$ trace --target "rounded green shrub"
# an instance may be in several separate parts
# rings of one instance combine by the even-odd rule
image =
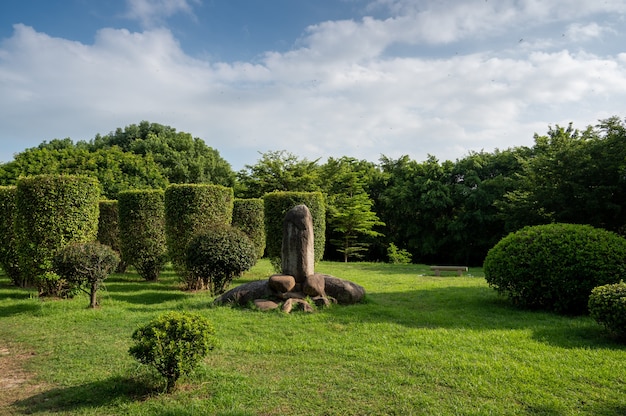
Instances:
[[[606,328],[611,333],[619,338],[626,339],[626,285],[623,281],[618,283],[600,286],[593,289],[589,298],[588,307],[591,317],[595,319],[598,323]]]
[[[164,190],[143,190],[123,191],[118,194],[118,204],[121,254],[123,261],[134,266],[139,274],[146,280],[151,281],[157,280],[161,270],[167,259],[167,251],[165,233],[165,223]]]
[[[199,234],[192,239],[187,247],[186,262],[187,269],[196,283],[196,289],[205,288],[209,289],[211,293],[215,295],[223,293],[235,277],[252,267],[256,262],[256,248],[250,239],[239,229],[232,227],[215,227],[207,233]]]
[[[166,387],[168,391],[173,389],[181,375],[186,374],[194,370],[199,363],[216,345],[216,341],[214,337],[215,331],[211,322],[203,316],[195,313],[170,311],[157,317],[146,325],[135,330],[131,337],[135,343],[129,348],[129,354],[143,364],[151,366],[166,379]]]
[[[527,308],[548,310],[564,314],[579,314],[586,313],[589,296],[593,287],[619,282],[626,272],[626,240],[614,233],[586,225],[570,224],[549,224],[528,227],[510,234],[504,238],[489,251],[484,262],[484,271],[487,282],[500,293],[506,295],[514,304]]]
[[[20,268],[25,277],[36,284],[41,296],[65,296],[62,282],[53,281],[53,267],[52,262],[55,255],[66,246],[73,243],[92,241],[96,239],[99,213],[100,185],[95,178],[83,176],[61,175],[40,175],[21,179],[17,181],[15,228]]]
[[[86,243],[75,243],[67,246],[58,253],[54,259],[54,268],[58,275],[70,283],[90,296],[90,302],[89,307],[94,308],[98,307],[97,296],[97,291],[101,284],[118,265],[120,259],[118,254],[110,247],[97,242],[88,242]]]

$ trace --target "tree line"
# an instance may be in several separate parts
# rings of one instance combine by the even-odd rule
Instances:
[[[71,139],[55,139],[17,154],[13,161],[0,165],[0,185],[13,185],[19,177],[44,173],[86,174],[98,178],[103,198],[116,199],[119,192],[131,189],[164,189],[172,183],[208,183],[232,187],[236,198],[257,198],[274,191],[321,192],[326,198],[326,258],[333,260],[353,260],[386,261],[389,245],[408,251],[415,262],[481,265],[488,250],[507,234],[525,226],[559,222],[587,224],[624,234],[624,210],[626,203],[626,121],[612,116],[581,131],[571,125],[550,127],[545,135],[535,135],[533,147],[514,147],[504,150],[472,152],[455,161],[440,161],[430,154],[422,163],[403,156],[396,159],[382,155],[377,163],[348,157],[329,158],[324,162],[306,159],[282,150],[261,153],[258,162],[234,173],[228,162],[202,140],[170,127],[144,121],[93,139],[74,143]]]

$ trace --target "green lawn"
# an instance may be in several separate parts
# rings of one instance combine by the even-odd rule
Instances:
[[[13,288],[5,277],[0,277],[0,351],[18,356],[31,377],[21,384],[23,395],[0,410],[0,414],[181,415],[626,415],[626,347],[605,336],[590,317],[573,318],[514,309],[487,286],[480,269],[471,269],[466,276],[431,276],[427,266],[321,262],[315,270],[359,283],[367,289],[367,302],[354,306],[336,306],[313,314],[266,312],[211,306],[212,298],[206,293],[182,292],[172,271],[164,273],[159,283],[144,282],[134,273],[110,276],[101,295],[101,310],[87,310],[88,300],[84,295],[69,301],[40,301],[34,292]],[[166,310],[189,310],[205,314],[214,324],[220,343],[195,373],[180,380],[178,389],[170,394],[160,394],[161,381],[127,354],[133,330]],[[265,259],[235,284],[268,277],[273,271]]]

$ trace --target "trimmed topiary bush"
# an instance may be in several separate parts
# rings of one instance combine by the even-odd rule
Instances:
[[[262,258],[265,250],[266,241],[264,219],[264,203],[262,199],[258,198],[253,198],[249,199],[235,199],[233,212],[232,225],[241,230],[249,237],[257,249],[256,253],[257,259]]]
[[[610,333],[619,338],[626,339],[626,285],[623,281],[618,283],[600,286],[593,289],[589,298],[588,306],[591,317],[595,319],[598,323],[606,328]]]
[[[214,337],[215,331],[211,322],[201,315],[187,312],[177,312],[173,311],[161,315],[150,322],[146,325],[135,330],[132,337],[135,343],[129,350],[129,354],[143,364],[154,367],[166,380],[166,390],[171,391],[182,374],[186,374],[194,370],[199,363],[216,345],[216,341]]]
[[[186,266],[188,271],[198,285],[197,289],[206,288],[214,295],[223,293],[235,277],[252,267],[256,262],[256,248],[249,238],[240,230],[235,227],[215,227],[205,234],[199,234],[192,239],[187,247]]]
[[[19,259],[14,224],[16,209],[16,187],[12,186],[0,186],[0,242],[0,265],[7,275],[16,286],[23,287],[27,286],[27,281],[21,272],[19,265]]]
[[[195,235],[205,232],[215,225],[231,225],[233,210],[233,189],[219,185],[193,184],[175,184],[168,187],[165,192],[166,237],[169,255],[175,268],[190,289],[194,287],[196,283],[192,281],[185,267],[186,247]]]
[[[41,296],[67,296],[63,283],[54,279],[53,266],[53,257],[68,244],[92,241],[96,239],[98,225],[100,190],[98,181],[94,178],[82,176],[60,175],[41,175],[21,179],[17,181],[15,226],[20,268],[26,278],[36,284]]]
[[[266,253],[276,268],[280,270],[280,262],[282,243],[283,227],[283,223],[285,215],[290,209],[298,205],[302,204],[306,205],[312,215],[314,234],[315,262],[320,261],[324,255],[326,223],[325,221],[326,211],[323,194],[319,192],[272,192],[263,196],[264,204],[265,227],[266,237]]]
[[[57,254],[54,259],[54,269],[61,277],[76,287],[89,295],[90,299],[89,308],[95,308],[98,306],[97,297],[97,291],[102,283],[117,266],[120,260],[119,255],[110,247],[97,242],[87,242],[68,245]]]
[[[586,313],[589,296],[593,287],[619,282],[626,272],[626,239],[611,232],[586,225],[568,224],[550,224],[528,227],[508,235],[489,251],[484,262],[484,270],[486,281],[500,293],[506,295],[514,304],[527,308],[548,310],[565,314],[579,314]]]
[[[118,203],[121,251],[123,261],[134,266],[139,274],[146,280],[151,281],[157,280],[161,270],[167,259],[167,251],[165,235],[165,223],[164,190],[135,190],[119,192]]]
[[[99,202],[100,213],[99,216],[97,241],[112,248],[121,257],[121,246],[119,234],[119,225],[118,200],[103,200]],[[116,270],[119,273],[124,273],[127,267],[126,263],[120,260]]]

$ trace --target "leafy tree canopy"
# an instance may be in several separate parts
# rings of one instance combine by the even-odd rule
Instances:
[[[40,174],[82,174],[97,177],[101,185],[103,194],[106,198],[115,199],[120,191],[131,189],[153,189],[164,188],[170,183],[211,183],[230,187],[234,186],[235,176],[229,164],[221,157],[217,151],[209,147],[200,138],[194,138],[188,133],[178,132],[170,127],[144,121],[137,125],[131,125],[104,136],[98,135],[91,142],[79,141],[75,143],[69,138],[45,141],[36,147],[28,149],[16,155],[13,161],[0,165],[0,185],[14,185],[19,177]]]

